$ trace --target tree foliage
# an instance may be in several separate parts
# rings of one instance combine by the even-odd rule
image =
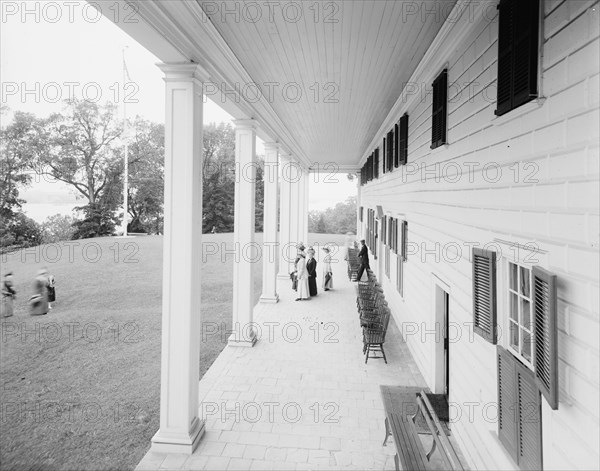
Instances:
[[[311,211],[309,214],[309,232],[335,234],[343,234],[356,231],[356,220],[357,210],[356,197],[348,197],[345,202],[337,203],[334,208],[328,208],[324,211]]]
[[[67,215],[55,214],[55,215],[47,217],[45,221],[41,223],[42,241],[44,243],[54,243],[67,240],[71,240],[73,236],[74,230],[73,224],[75,223],[75,219],[72,217]]]
[[[2,253],[19,248],[24,248],[39,245],[42,241],[42,233],[39,224],[21,212],[16,212],[11,219],[2,218],[0,221],[0,250]]]
[[[151,122],[137,117],[132,126],[131,139],[128,149],[129,178],[128,183],[128,211],[131,217],[128,227],[128,232],[162,233],[163,228],[164,174],[164,125]]]
[[[204,127],[203,193],[203,233],[211,232],[213,227],[219,232],[233,232],[234,224],[235,170],[235,131],[231,124],[220,123],[218,126],[213,123]],[[263,227],[263,207],[264,191],[263,172],[260,159],[258,159],[256,169],[255,230],[262,231]]]
[[[116,106],[110,103],[100,106],[90,101],[73,99],[66,102],[66,112],[52,114],[44,123],[44,135],[41,136],[45,143],[44,150],[39,156],[41,167],[55,178],[70,185],[91,204],[96,203],[101,198],[102,192],[106,195],[108,186],[115,181],[115,173],[118,168],[118,154],[115,150],[123,129],[116,117]]]
[[[13,121],[7,127],[0,130],[0,151],[1,155],[0,170],[0,218],[11,220],[19,210],[24,202],[19,196],[19,189],[25,187],[30,184],[37,150],[40,145],[39,141],[38,122],[33,114],[20,112],[16,112]]]

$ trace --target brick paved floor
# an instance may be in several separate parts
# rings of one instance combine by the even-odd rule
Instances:
[[[388,365],[381,359],[372,359],[365,365],[362,350],[362,338],[355,301],[355,288],[347,279],[345,262],[334,265],[334,291],[324,292],[319,288],[319,295],[308,301],[294,302],[295,294],[287,280],[278,282],[280,302],[276,304],[260,304],[255,308],[254,317],[260,328],[261,338],[253,348],[226,347],[200,382],[201,418],[205,419],[206,430],[196,451],[191,455],[148,453],[138,465],[137,470],[161,469],[210,470],[327,469],[394,469],[394,443],[391,439],[386,447],[381,447],[385,432],[383,407],[379,391],[380,384],[425,387],[425,383],[392,318],[385,345]]]

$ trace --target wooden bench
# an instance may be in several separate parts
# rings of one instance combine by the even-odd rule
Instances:
[[[394,409],[386,410],[386,420],[385,418],[386,434],[383,444],[385,446],[390,435],[394,437],[397,452],[395,456],[395,462],[396,470],[400,470],[400,462],[403,470],[426,470],[433,469],[430,464],[431,455],[439,448],[442,461],[445,469],[456,470],[464,470],[458,456],[446,434],[444,428],[440,422],[425,392],[421,391],[416,394],[416,411],[414,415],[406,414],[405,411]],[[432,437],[432,445],[430,450],[426,452],[420,439],[415,422],[420,413],[427,426],[428,432]]]

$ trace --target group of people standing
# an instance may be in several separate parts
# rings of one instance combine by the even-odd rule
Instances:
[[[299,294],[295,301],[307,300],[311,297],[317,296],[318,292],[317,287],[317,262],[315,258],[315,250],[311,247],[305,252],[305,246],[301,243],[297,246],[298,252],[294,265],[295,270],[291,273],[292,287]],[[329,248],[324,247],[325,256],[323,260],[323,290],[327,291],[333,288],[332,278],[331,257]]]
[[[28,302],[29,310],[31,315],[46,315],[52,308],[51,303],[56,300],[55,281],[54,275],[48,274],[47,268],[41,268],[34,279],[33,288],[34,293],[30,298]],[[17,293],[14,287],[13,274],[11,270],[4,274],[2,285],[2,297],[0,311],[0,317],[11,317],[14,313],[14,302]]]

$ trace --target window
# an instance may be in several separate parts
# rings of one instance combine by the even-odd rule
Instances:
[[[402,257],[405,262],[409,259],[407,259],[408,253],[407,247],[408,241],[408,222],[404,220],[402,223],[401,233],[402,240],[401,253]]]
[[[407,114],[402,116],[399,122],[399,126],[397,125],[399,129],[398,148],[399,146],[397,157],[397,165],[406,165],[407,161],[408,139],[408,120],[409,118]]]
[[[383,173],[386,173],[387,169],[387,158],[386,143],[386,139],[384,136],[383,141],[382,147],[383,167]]]
[[[373,178],[379,178],[379,149],[376,149],[374,153],[373,166]]]
[[[434,81],[432,85],[433,89],[432,120],[432,137],[431,150],[447,143],[447,122],[447,69],[444,69]]]
[[[404,297],[403,282],[403,268],[404,262],[401,256],[399,254],[397,257],[397,265],[396,270],[397,268],[396,277],[396,284],[397,290],[401,296],[402,297]]]
[[[500,440],[521,470],[542,470],[542,422],[540,394],[536,386],[533,373],[516,359],[511,353],[498,345],[497,350],[498,398],[498,434]]]
[[[496,291],[496,252],[492,251],[473,248],[472,255],[473,310],[473,320],[474,332],[480,335],[489,342],[493,344],[497,344]]]
[[[387,163],[388,171],[392,171],[394,164],[394,129],[392,129],[387,135],[387,141],[386,139],[387,145]]]
[[[385,250],[385,256],[384,254],[385,261],[384,266],[385,264],[385,273],[389,281],[390,277],[390,247],[386,245]]]
[[[383,216],[382,219],[382,243],[385,244],[387,243],[387,216]]]
[[[399,167],[400,163],[399,158],[399,139],[400,137],[399,124],[395,124],[394,129],[394,165],[396,168]]]
[[[497,107],[495,114],[500,116],[530,101],[538,96],[538,40],[540,18],[539,9],[539,0],[529,0],[525,2],[514,0],[501,0],[498,7],[499,13],[497,99]]]
[[[528,268],[509,261],[508,277],[508,293],[509,349],[518,357],[528,365],[532,364],[532,333],[533,329],[532,316],[531,279],[531,270]]]

